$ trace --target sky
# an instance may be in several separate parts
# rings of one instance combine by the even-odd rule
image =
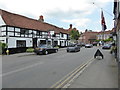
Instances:
[[[50,24],[52,24],[61,28],[68,29],[70,24],[74,25],[73,26],[73,28],[77,28],[80,32],[84,32],[86,29],[96,31],[100,31],[102,30],[101,23],[101,8],[102,8],[104,15],[107,27],[107,30],[111,30],[113,27],[113,0],[0,0],[0,9],[1,9],[14,13],[28,17],[34,19],[39,19],[39,16],[42,15],[43,15],[44,19],[44,21]]]

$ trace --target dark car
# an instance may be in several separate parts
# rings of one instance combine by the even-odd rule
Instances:
[[[110,44],[106,44],[101,48],[104,49],[110,49],[111,47],[111,45]]]
[[[97,46],[98,43],[97,42],[93,42],[93,46]]]
[[[94,46],[91,44],[87,44],[86,43],[85,48],[92,48]]]
[[[46,55],[50,53],[57,53],[58,52],[58,48],[54,48],[53,46],[49,45],[42,45],[34,49],[34,51],[37,55],[40,54],[46,54]]]
[[[67,52],[76,52],[80,51],[80,45],[74,44],[72,44],[67,47]]]

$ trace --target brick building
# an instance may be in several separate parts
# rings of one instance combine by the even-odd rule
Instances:
[[[82,34],[81,35],[79,39],[80,42],[86,43],[90,43],[95,42],[93,41],[97,39],[97,36],[98,32],[88,31],[87,30]]]
[[[111,37],[111,32],[112,34],[113,30],[109,30],[104,32],[104,35],[102,31],[98,32],[88,31],[87,30],[82,34],[81,35],[79,39],[80,42],[87,43],[92,43],[96,40],[103,40],[107,39]]]

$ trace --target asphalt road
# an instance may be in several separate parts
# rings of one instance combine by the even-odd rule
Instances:
[[[18,54],[13,55],[5,56],[2,57],[2,74],[3,72],[2,79],[2,87],[5,88],[49,88],[69,73],[74,70],[77,66],[81,65],[86,62],[92,58],[95,52],[99,47],[96,47],[92,48],[81,48],[81,50],[80,52],[72,53],[67,53],[65,49],[58,51],[58,53],[55,53],[47,55],[37,55],[33,54],[27,55],[22,54],[18,55]]]

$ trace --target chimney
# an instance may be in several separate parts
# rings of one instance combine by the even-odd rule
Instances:
[[[42,15],[40,16],[39,17],[39,21],[44,22],[44,19]]]
[[[68,29],[72,29],[72,24],[70,24],[70,28]]]

